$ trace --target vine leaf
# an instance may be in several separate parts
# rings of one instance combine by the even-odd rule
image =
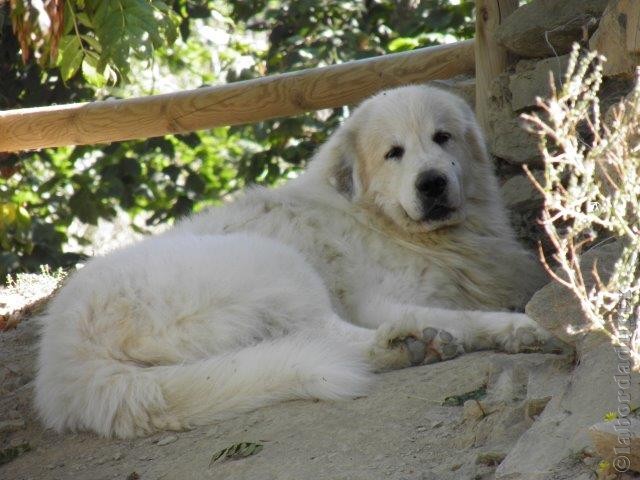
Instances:
[[[66,35],[60,38],[59,47],[58,63],[62,77],[65,82],[74,76],[82,64],[84,53],[80,39],[75,35]]]

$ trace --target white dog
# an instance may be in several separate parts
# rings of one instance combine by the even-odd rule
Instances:
[[[89,429],[106,436],[131,437],[165,429],[183,429],[281,400],[297,398],[340,399],[364,394],[372,371],[402,367],[451,358],[466,351],[490,348],[516,352],[542,346],[550,337],[524,314],[507,312],[521,307],[546,278],[535,261],[513,238],[479,129],[469,106],[451,94],[428,87],[412,86],[384,92],[364,102],[319,151],[305,174],[276,190],[253,188],[237,201],[193,216],[166,233],[91,261],[69,279],[42,318],[43,330],[36,387],[36,405],[46,425],[58,429]]]

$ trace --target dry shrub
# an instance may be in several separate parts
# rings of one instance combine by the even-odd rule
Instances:
[[[610,336],[614,343],[628,348],[636,366],[640,365],[640,335],[637,323],[639,313],[640,277],[640,78],[627,98],[608,112],[604,122],[597,94],[602,83],[602,58],[595,53],[582,54],[575,47],[562,87],[553,90],[550,100],[538,101],[544,113],[524,116],[531,130],[540,136],[545,168],[545,182],[539,182],[528,172],[530,179],[542,193],[545,200],[541,221],[556,252],[551,256],[558,266],[554,271],[549,266],[552,261],[541,253],[544,262],[552,276],[575,294],[588,321],[587,330],[602,330]],[[596,262],[592,271],[594,282],[586,282],[580,263],[580,254],[595,240],[614,236],[622,241],[622,252],[608,278],[601,278]]]

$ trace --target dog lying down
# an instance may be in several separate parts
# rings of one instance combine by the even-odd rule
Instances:
[[[373,378],[372,372],[446,360],[471,350],[490,349],[512,352],[539,350],[552,343],[549,335],[520,311],[532,293],[547,281],[538,263],[513,238],[480,131],[470,108],[458,97],[432,87],[410,86],[381,93],[365,101],[318,151],[305,174],[276,189],[251,188],[235,202],[191,216],[165,233],[92,260],[68,280],[40,319],[43,327],[36,385],[36,406],[46,426],[61,430],[89,429],[103,436],[134,437],[164,429],[181,430],[289,398],[341,399],[364,395]]]

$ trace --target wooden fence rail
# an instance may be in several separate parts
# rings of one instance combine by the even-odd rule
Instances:
[[[227,125],[249,123],[311,111],[356,103],[381,89],[437,79],[447,79],[459,74],[472,74],[475,70],[474,40],[455,43],[356,61],[217,86],[160,95],[128,99],[23,109],[0,112],[0,153],[67,145],[91,144],[160,136],[173,133],[181,133]]]

